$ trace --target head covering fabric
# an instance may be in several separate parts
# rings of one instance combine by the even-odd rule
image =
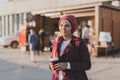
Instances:
[[[71,23],[72,27],[71,31],[72,33],[76,30],[77,26],[77,22],[75,17],[72,15],[65,15],[61,17],[59,21],[59,26],[60,28],[60,24],[63,20],[67,20]]]

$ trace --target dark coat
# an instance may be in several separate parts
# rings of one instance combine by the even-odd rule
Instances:
[[[90,69],[91,65],[90,56],[88,50],[88,49],[85,43],[82,39],[79,39],[75,37],[73,37],[73,38],[70,42],[70,44],[66,47],[69,49],[65,49],[64,53],[61,57],[60,55],[59,58],[60,62],[70,62],[71,68],[72,69],[67,69],[62,72],[65,72],[66,76],[65,74],[64,80],[88,80],[87,76],[85,71],[89,69]],[[54,73],[53,76],[53,80],[57,80],[56,75],[58,73]]]
[[[39,50],[44,51],[43,48],[44,50],[44,44],[45,36],[46,36],[45,32],[41,32],[39,35]]]
[[[30,48],[33,50],[37,50],[38,38],[39,37],[35,34],[31,35],[30,36],[30,42],[32,47]]]

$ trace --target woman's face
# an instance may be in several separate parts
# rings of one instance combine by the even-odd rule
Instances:
[[[32,34],[36,33],[32,30],[30,30],[30,33]]]
[[[59,26],[59,29],[62,36],[66,37],[70,37],[72,33],[71,34],[71,29],[72,27],[69,21],[67,20],[62,20]]]

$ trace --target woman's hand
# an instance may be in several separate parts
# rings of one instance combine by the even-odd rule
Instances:
[[[52,65],[54,64],[50,63],[49,66],[51,70],[55,70],[60,71],[58,70],[63,70],[67,69],[67,62],[62,62],[64,63],[59,63]]]
[[[49,67],[51,71],[52,70],[53,72],[54,68],[54,65],[51,63],[49,63]]]

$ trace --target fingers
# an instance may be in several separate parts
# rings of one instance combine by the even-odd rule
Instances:
[[[54,65],[54,70],[61,70],[62,68],[62,64],[60,63]]]
[[[49,66],[50,70],[54,70],[54,65],[51,63],[49,63]]]
[[[54,65],[53,68],[55,70],[59,70],[57,71],[62,70],[68,69],[67,68],[67,63],[58,63]]]

